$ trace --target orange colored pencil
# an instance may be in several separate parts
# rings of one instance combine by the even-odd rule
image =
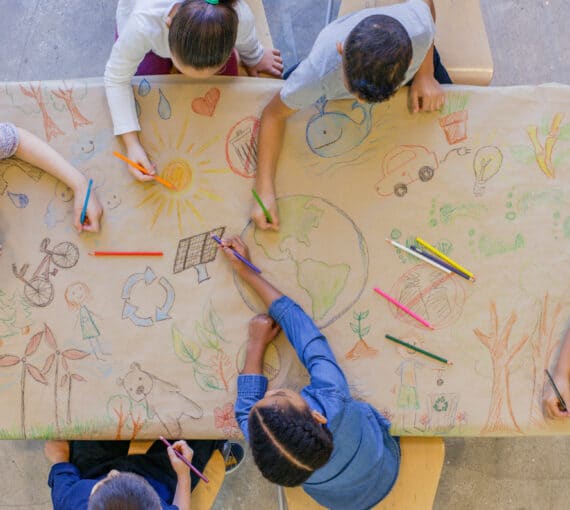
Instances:
[[[144,167],[126,157],[118,152],[114,151],[113,155],[129,164],[137,169],[146,175],[151,175],[153,179],[162,184],[166,187],[171,189],[175,189],[174,185],[157,175],[150,174]]]

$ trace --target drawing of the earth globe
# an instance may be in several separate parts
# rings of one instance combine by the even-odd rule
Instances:
[[[284,196],[277,200],[280,220],[279,232],[257,229],[251,221],[243,231],[241,237],[248,246],[252,260],[262,271],[264,277],[291,298],[299,303],[320,328],[328,326],[353,306],[363,292],[368,276],[368,252],[365,240],[359,228],[345,212],[326,199],[305,195]],[[239,292],[247,306],[256,313],[266,312],[263,302],[235,275],[235,282]]]

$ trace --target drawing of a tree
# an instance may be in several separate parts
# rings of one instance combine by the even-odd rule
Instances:
[[[142,406],[133,404],[132,400],[126,395],[122,394],[118,394],[110,397],[107,404],[107,414],[109,418],[116,422],[117,426],[115,436],[115,440],[121,440],[123,428],[128,424],[127,420],[130,420],[130,424],[132,431],[130,439],[134,440],[146,422],[146,409]]]
[[[496,303],[492,301],[490,305],[491,325],[491,332],[487,335],[477,328],[473,331],[481,343],[489,350],[493,366],[493,378],[490,408],[486,423],[481,432],[483,434],[488,433],[510,431],[514,427],[517,432],[522,433],[515,419],[512,406],[509,378],[509,366],[515,356],[530,338],[525,334],[514,347],[509,347],[509,338],[513,327],[517,319],[517,314],[513,311],[501,329],[499,325]]]
[[[557,344],[557,337],[553,336],[557,329],[560,313],[562,308],[560,303],[554,307],[550,320],[548,317],[549,297],[547,292],[540,308],[538,315],[536,326],[530,337],[530,343],[532,348],[533,374],[532,373],[533,386],[531,399],[530,420],[531,425],[537,427],[544,425],[544,417],[542,413],[542,390],[545,380],[544,369],[547,369],[554,349]]]
[[[212,307],[207,312],[204,320],[195,322],[195,331],[198,341],[193,341],[185,339],[181,331],[173,325],[171,330],[175,353],[183,362],[192,363],[194,377],[201,388],[207,391],[212,390],[222,390],[229,391],[229,385],[232,379],[236,377],[237,373],[231,359],[223,349],[220,342],[226,342],[220,332],[222,323]],[[208,359],[202,359],[208,355]]]
[[[378,350],[368,345],[364,339],[364,338],[370,331],[370,326],[363,327],[362,321],[368,317],[370,311],[366,310],[365,312],[353,312],[353,317],[356,321],[356,323],[350,322],[351,330],[357,335],[358,339],[353,348],[345,354],[345,358],[349,360],[355,360],[364,357],[374,357],[378,352]]]
[[[27,344],[24,352],[24,356],[20,357],[9,354],[0,355],[0,367],[7,367],[21,364],[20,387],[20,396],[21,426],[22,438],[26,439],[25,401],[26,381],[26,376],[29,375],[36,381],[47,386],[48,381],[39,369],[28,361],[31,356],[36,352],[40,345],[44,333],[42,330],[31,337]]]
[[[61,351],[50,328],[44,323],[44,337],[47,344],[54,352],[47,357],[41,372],[45,377],[54,365],[54,400],[55,422],[57,435],[60,436],[60,422],[58,405],[58,389],[61,387],[67,387],[66,424],[71,425],[71,398],[72,380],[84,382],[85,380],[81,375],[71,372],[69,368],[68,360],[75,360],[82,359],[90,355],[88,352],[81,350],[72,348]],[[66,372],[60,377],[60,365]]]

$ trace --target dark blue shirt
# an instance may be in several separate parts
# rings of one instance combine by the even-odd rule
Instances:
[[[273,302],[268,312],[280,325],[310,375],[310,384],[300,392],[311,409],[318,411],[327,418],[327,425],[333,436],[334,448],[330,459],[326,465],[316,471],[303,485],[304,490],[322,505],[334,510],[339,509],[364,510],[372,507],[386,496],[396,481],[400,460],[399,444],[389,433],[390,422],[369,404],[355,400],[351,397],[347,381],[332,352],[326,339],[299,305],[284,296]],[[264,396],[267,389],[267,378],[261,375],[246,374],[238,376],[238,395],[235,408],[236,418],[245,437],[248,438],[247,418],[253,405]]]
[[[82,479],[78,468],[72,463],[65,462],[54,464],[49,472],[48,484],[51,489],[51,495],[54,510],[78,510],[87,509],[88,505],[88,501],[92,490],[96,483],[104,477],[100,477],[96,479]],[[168,504],[166,501],[172,501],[173,495],[164,485],[150,478],[146,477],[146,479],[156,491],[159,496],[163,510],[178,510],[178,506]]]

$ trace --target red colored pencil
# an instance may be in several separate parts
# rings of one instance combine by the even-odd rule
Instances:
[[[175,449],[173,447],[173,450],[177,457],[181,460],[198,476],[207,483],[209,483],[209,480],[188,461],[182,454]],[[172,447],[172,446],[163,436],[159,436],[159,439],[168,447]]]
[[[89,253],[89,255],[94,256],[163,256],[163,252],[161,251],[156,252],[136,251],[94,251]]]

